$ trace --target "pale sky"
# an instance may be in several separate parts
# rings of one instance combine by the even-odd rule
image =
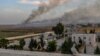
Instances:
[[[27,19],[30,14],[31,14],[32,10],[36,10],[37,8],[37,6],[33,6],[32,4],[27,4],[19,3],[23,0],[0,0],[0,24],[19,24],[26,19]]]
[[[28,17],[31,14],[32,10],[36,10],[38,6],[44,6],[44,5],[48,5],[49,4],[47,0],[0,0],[0,24],[19,24],[28,18]],[[82,5],[82,4],[84,4],[89,1],[88,0],[73,0],[73,2],[70,2],[70,4],[66,4],[67,7],[66,8],[62,8],[60,11],[62,12],[62,11],[64,12],[63,10],[66,9],[67,11],[71,11],[72,9],[75,9],[76,7],[79,6],[80,4]],[[42,17],[41,19],[36,19],[36,20],[46,20],[44,19],[45,17],[42,16],[39,16]],[[52,12],[54,12],[55,11],[56,12],[56,9],[54,9],[54,11],[50,11],[51,14],[52,14]],[[57,17],[59,13],[57,12],[54,17],[56,16]],[[49,13],[47,13],[47,16],[49,15],[49,16],[52,16],[52,15],[49,15]],[[58,3],[57,0],[55,0],[56,3]],[[54,1],[54,0],[51,0],[51,1]],[[61,0],[61,1],[64,1],[64,0]],[[50,17],[49,19],[53,17]],[[89,0],[90,2],[91,0]],[[42,1],[44,1],[43,3]],[[71,0],[70,0],[71,1]],[[41,3],[42,2],[42,3]],[[64,7],[64,6],[63,6]],[[58,7],[59,8],[59,7]],[[68,9],[68,10],[67,10]]]

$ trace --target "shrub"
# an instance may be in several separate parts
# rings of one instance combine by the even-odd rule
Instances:
[[[84,52],[86,55],[86,47],[85,45]]]
[[[61,53],[68,53],[68,46],[66,45],[68,45],[67,41],[64,41],[64,42],[61,47]]]
[[[13,45],[14,50],[19,50],[20,48],[20,46],[18,45]]]
[[[29,47],[30,51],[33,51],[34,43],[34,39],[31,38],[31,40],[28,47]]]
[[[56,51],[56,46],[57,48],[56,41],[51,41],[49,42],[48,43],[47,50],[48,52],[52,52]]]
[[[100,50],[98,46],[97,46],[95,50],[94,54],[100,54]]]
[[[41,35],[40,39],[40,43],[42,48],[44,47],[44,38],[43,40],[44,36],[45,35]]]
[[[21,48],[22,50],[25,45],[25,41],[26,40],[22,39],[19,41],[20,46],[20,50]]]
[[[7,48],[7,46],[9,43],[10,42],[6,39],[2,38],[0,40],[0,44],[1,48]]]
[[[67,54],[71,54],[71,48],[73,44],[72,43],[71,39],[69,38],[68,42],[65,40],[61,47],[61,53]]]
[[[34,45],[33,48],[37,48],[38,43],[37,42],[35,39],[33,45]]]

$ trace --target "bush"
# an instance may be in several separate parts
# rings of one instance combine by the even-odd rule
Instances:
[[[33,48],[37,48],[38,43],[37,42],[35,39],[33,45],[34,45]]]
[[[34,39],[31,38],[31,40],[28,47],[29,47],[30,51],[33,51],[34,43]]]
[[[49,42],[48,43],[47,50],[48,52],[52,52],[56,51],[56,46],[57,48],[56,41],[51,41]]]
[[[86,47],[85,45],[84,52],[86,55]]]
[[[73,46],[71,39],[69,38],[68,42],[65,40],[61,47],[61,53],[68,54],[72,54],[71,50],[72,44]]]
[[[97,41],[100,42],[100,36],[98,36]]]
[[[28,48],[31,50],[29,51],[33,51],[33,49],[36,49],[38,45],[38,43],[36,39],[33,39],[31,38]]]
[[[10,42],[6,39],[2,38],[0,40],[0,47],[3,48],[7,48],[7,46],[9,43]]]
[[[68,46],[66,45],[68,45],[67,41],[64,41],[64,42],[61,47],[61,53],[68,53]]]
[[[44,42],[44,38],[43,40],[44,36],[45,35],[41,35],[40,40],[41,47],[43,48],[45,43]]]
[[[20,46],[20,50],[21,48],[23,51],[23,47],[25,46],[25,40],[23,39],[22,38],[19,42]]]
[[[18,45],[12,45],[8,46],[8,49],[20,50],[20,46]]]
[[[95,51],[94,54],[100,54],[100,50],[98,46],[97,46]]]

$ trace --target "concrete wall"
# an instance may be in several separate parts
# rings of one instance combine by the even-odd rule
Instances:
[[[86,45],[90,45],[91,42],[92,46],[94,46],[95,48],[96,44],[96,36],[97,38],[96,34],[72,34],[72,41],[78,43],[79,42],[79,38],[81,38],[81,40],[85,42]]]
[[[79,38],[85,43],[86,49],[86,53],[89,54],[94,54],[94,51],[96,47],[97,42],[96,41],[96,34],[72,34],[72,41],[77,43],[78,45],[79,43]]]
[[[0,56],[71,56],[73,55],[63,54],[58,53],[60,54],[56,53],[52,53],[40,52],[35,52],[27,51],[23,51],[15,50],[17,51],[13,50],[10,50],[0,49]],[[100,56],[100,55],[80,55],[82,54],[78,55],[79,56]]]

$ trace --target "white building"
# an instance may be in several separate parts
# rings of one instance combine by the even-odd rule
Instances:
[[[79,44],[79,39],[80,39],[85,43],[86,49],[86,53],[89,54],[93,54],[96,46],[96,34],[72,34],[72,42],[76,42],[74,43]]]

